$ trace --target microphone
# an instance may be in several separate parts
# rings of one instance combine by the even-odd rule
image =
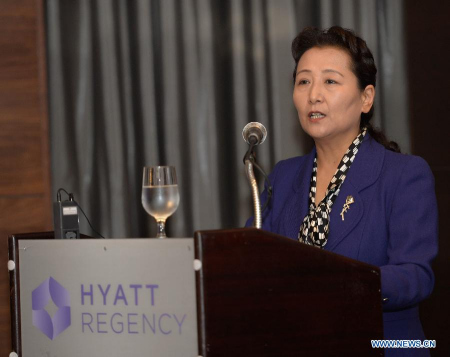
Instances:
[[[249,122],[244,128],[242,134],[243,138],[249,145],[254,146],[261,144],[264,142],[267,136],[267,131],[265,127],[261,123],[257,122]]]
[[[254,147],[264,142],[267,136],[267,130],[260,122],[249,122],[244,128],[242,133],[244,141],[246,141],[249,145],[248,150],[244,157],[244,163],[246,167],[246,174],[251,187],[254,210],[254,227],[260,229],[262,226],[262,213],[269,203],[272,193],[272,188],[269,179],[262,168],[256,163],[256,159],[253,151]],[[264,176],[267,183],[267,188],[268,196],[263,209],[261,209],[258,186],[254,173],[253,166],[257,168]]]

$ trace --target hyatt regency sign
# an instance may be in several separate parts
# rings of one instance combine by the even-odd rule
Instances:
[[[154,239],[60,240],[19,240],[20,301],[22,357],[51,356],[166,356],[198,356],[197,329],[193,238],[158,240]]]

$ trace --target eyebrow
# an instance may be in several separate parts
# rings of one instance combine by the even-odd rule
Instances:
[[[331,73],[329,72],[335,73],[343,77],[344,77],[344,75],[338,71],[336,70],[330,69],[326,69],[321,72],[323,73]],[[299,73],[306,72],[311,73],[311,70],[305,69],[299,71],[295,74],[298,75]]]

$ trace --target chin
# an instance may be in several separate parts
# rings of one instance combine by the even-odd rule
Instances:
[[[333,131],[328,128],[322,126],[316,125],[305,125],[301,124],[302,128],[306,134],[307,134],[314,140],[318,140],[326,138],[333,135]]]

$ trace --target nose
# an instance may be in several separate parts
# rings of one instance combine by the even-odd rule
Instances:
[[[323,101],[322,90],[321,86],[316,81],[315,83],[313,82],[310,87],[309,92],[309,102],[312,104],[319,103]]]

